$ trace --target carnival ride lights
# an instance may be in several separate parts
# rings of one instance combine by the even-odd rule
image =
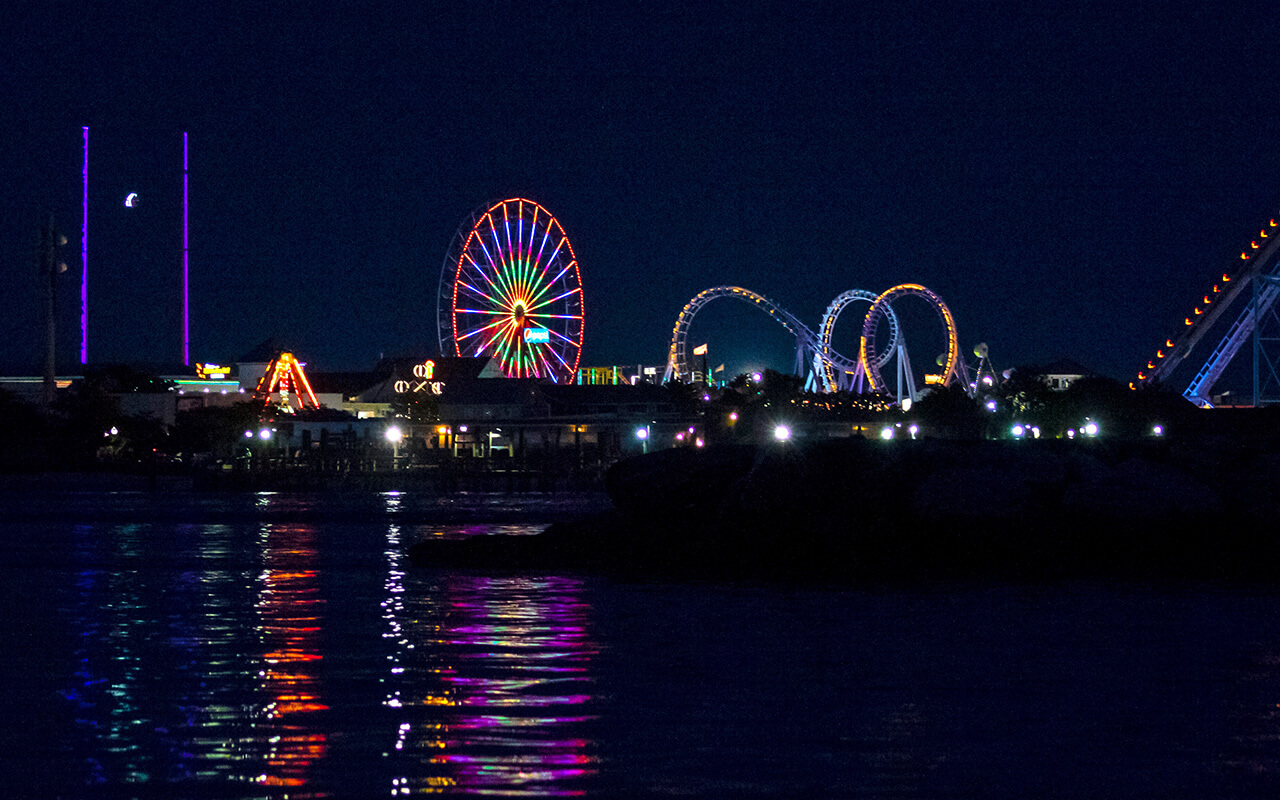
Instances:
[[[296,396],[299,408],[319,409],[319,404],[304,373],[302,364],[291,352],[280,352],[270,363],[255,389],[255,395],[265,407],[271,405],[274,398],[281,409],[291,413],[294,409],[290,398]]]
[[[812,331],[794,315],[769,298],[747,289],[735,286],[718,286],[702,291],[683,306],[673,328],[664,380],[682,380],[694,373],[688,356],[687,340],[689,327],[699,310],[708,303],[719,298],[730,298],[745,302],[766,312],[796,338],[796,372],[808,366],[812,367],[814,376],[821,378],[823,391],[833,391],[858,385],[866,369],[859,358],[851,359],[836,352],[832,346],[831,339],[835,324],[844,308],[854,301],[866,301],[873,304],[879,296],[866,290],[850,290],[839,295],[826,309],[819,332]],[[890,326],[890,340],[884,350],[876,354],[877,365],[883,365],[896,353],[900,342],[896,316],[886,307],[885,316]],[[751,375],[753,382],[760,382],[762,375],[757,372]]]
[[[947,350],[942,368],[941,384],[946,385],[956,376],[959,358],[958,334],[952,314],[940,297],[920,284],[902,284],[891,288],[878,296],[865,317],[860,345],[859,361],[865,371],[869,387],[874,391],[882,389],[884,385],[880,373],[881,362],[879,358],[868,358],[870,349],[882,320],[887,318],[890,312],[889,306],[896,298],[904,296],[918,296],[927,300],[937,311],[946,329],[947,341]]]
[[[1137,374],[1137,380],[1129,383],[1131,389],[1166,380],[1203,337],[1215,324],[1228,307],[1253,280],[1267,285],[1256,290],[1255,299],[1240,315],[1183,393],[1184,398],[1204,407],[1209,407],[1208,392],[1258,323],[1256,318],[1272,306],[1280,295],[1280,289],[1273,280],[1280,272],[1276,265],[1277,243],[1280,238],[1274,235],[1278,223],[1274,217],[1260,228],[1257,238],[1250,241],[1249,246],[1241,251],[1233,269],[1222,273],[1221,278],[1184,319],[1183,329],[1177,336],[1165,339],[1164,344]]]
[[[556,218],[532,199],[513,198],[479,208],[461,225],[447,254],[441,276],[437,320],[441,352],[460,356],[495,357],[504,376],[519,378],[549,378],[561,384],[572,383],[579,367],[583,336],[584,308],[579,266],[569,240]]]

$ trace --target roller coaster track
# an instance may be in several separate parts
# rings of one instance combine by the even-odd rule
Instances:
[[[949,310],[935,294],[921,286],[904,283],[881,294],[857,289],[844,292],[831,302],[824,313],[819,332],[810,329],[794,315],[764,295],[737,286],[718,286],[702,291],[683,306],[673,329],[664,381],[690,379],[695,371],[689,359],[688,334],[690,324],[699,310],[712,300],[729,298],[750,304],[769,314],[796,339],[796,372],[800,373],[808,367],[816,383],[826,392],[852,388],[862,391],[864,377],[871,390],[884,390],[879,371],[895,356],[905,362],[905,349],[898,320],[890,305],[893,299],[906,294],[921,295],[935,305],[947,329],[948,339],[948,355],[943,382],[947,383],[960,372],[955,325]],[[859,356],[851,359],[835,351],[831,343],[834,326],[843,308],[856,301],[866,301],[871,306],[865,318]],[[881,322],[887,323],[889,335],[887,345],[878,353],[868,346]]]
[[[1276,281],[1280,276],[1280,227],[1273,217],[1260,230],[1258,235],[1223,274],[1221,278],[1184,319],[1183,329],[1178,336],[1169,338],[1131,384],[1131,388],[1165,382],[1181,363],[1210,331],[1240,296],[1251,298],[1182,394],[1185,398],[1202,407],[1212,407],[1209,392],[1245,342],[1254,332],[1259,320],[1273,307],[1280,294]]]

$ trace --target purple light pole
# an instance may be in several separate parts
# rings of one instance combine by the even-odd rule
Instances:
[[[184,131],[183,136],[184,163],[183,186],[183,357],[184,365],[190,366],[189,311],[189,261],[188,204],[189,177],[188,172],[188,132]]]
[[[88,126],[82,126],[83,146],[82,189],[82,231],[81,254],[82,258],[81,303],[80,326],[81,330],[80,361],[82,365],[87,364],[87,248],[88,178],[88,146],[89,130]]]

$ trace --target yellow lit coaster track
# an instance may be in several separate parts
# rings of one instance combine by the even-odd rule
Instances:
[[[768,314],[796,338],[796,374],[809,370],[809,386],[828,392],[850,389],[860,392],[864,390],[888,392],[880,371],[896,356],[899,375],[897,396],[915,398],[916,391],[899,322],[891,307],[894,301],[905,296],[919,296],[931,303],[938,312],[946,329],[947,351],[942,372],[929,382],[947,385],[964,373],[964,363],[959,351],[956,325],[949,309],[935,293],[917,284],[902,284],[880,294],[858,289],[847,291],[836,297],[826,309],[818,333],[811,330],[794,315],[769,298],[737,286],[718,286],[702,291],[683,306],[673,329],[664,381],[693,379],[696,371],[690,360],[687,340],[690,324],[699,310],[712,300],[730,298],[753,305]],[[832,346],[832,336],[836,321],[847,306],[856,301],[868,302],[870,307],[864,320],[859,355],[854,359],[838,353]],[[882,347],[876,344],[881,324],[887,325],[888,339]]]

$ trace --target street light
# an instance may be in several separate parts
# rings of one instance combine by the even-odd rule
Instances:
[[[393,470],[397,468],[399,455],[398,450],[400,444],[403,438],[403,432],[397,425],[391,425],[385,430],[384,435],[385,439],[393,446],[393,457],[392,466]]]
[[[773,435],[776,441],[785,442],[790,440],[792,433],[790,428],[784,424],[779,424],[774,428]]]
[[[642,453],[647,453],[647,444],[650,434],[649,426],[646,425],[645,427],[636,429],[635,434],[636,438],[640,440],[642,444]]]

